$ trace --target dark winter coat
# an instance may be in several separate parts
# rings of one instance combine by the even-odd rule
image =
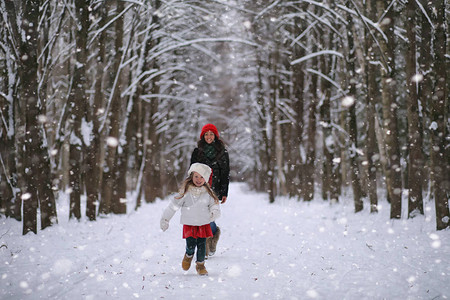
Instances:
[[[208,158],[204,151],[205,147],[207,144],[203,139],[198,143],[198,147],[194,149],[191,158],[191,164],[196,163],[202,163],[208,165],[212,170],[212,188],[215,193],[220,200],[224,196],[228,196],[229,176],[230,171],[229,166],[229,158],[228,153],[224,146],[221,142],[214,141],[211,145],[213,145],[215,150],[215,154],[213,158]]]

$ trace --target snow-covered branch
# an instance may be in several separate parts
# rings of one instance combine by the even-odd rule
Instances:
[[[340,53],[336,51],[332,50],[322,50],[324,51],[320,51],[313,53],[310,54],[295,60],[290,63],[292,65],[298,64],[305,61],[318,56],[325,55],[334,55],[338,57],[343,58],[343,55]]]

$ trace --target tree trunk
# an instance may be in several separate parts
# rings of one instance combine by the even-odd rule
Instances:
[[[285,195],[287,194],[286,187],[286,178],[284,172],[283,145],[281,127],[279,123],[280,119],[279,105],[281,90],[283,90],[280,78],[281,74],[279,72],[280,56],[279,49],[275,49],[272,55],[272,64],[270,68],[275,75],[270,77],[271,105],[271,128],[272,132],[271,137],[271,150],[273,154],[273,159],[275,162],[275,168],[277,176],[277,183],[274,187],[277,194]]]
[[[145,141],[147,140],[145,134],[147,134],[148,117],[147,110],[148,104],[142,102],[140,98],[148,89],[148,85],[145,81],[146,77],[143,77],[138,83],[133,94],[133,104],[131,116],[133,116],[129,121],[129,126],[135,129],[132,140],[132,144],[135,149],[134,158],[135,156],[135,171],[137,172],[136,187],[136,204],[135,209],[141,206],[142,199],[142,195],[145,195],[146,179],[146,173],[145,169],[148,159],[147,152],[148,146]],[[146,31],[142,44],[143,48],[139,49],[139,62],[137,72],[138,76],[150,70],[151,68],[151,64],[147,59],[150,50],[153,46],[152,40],[153,34],[153,29]],[[157,16],[145,16],[150,20],[154,21],[157,20]]]
[[[376,67],[370,62],[375,60],[375,45],[373,39],[369,38],[366,38],[366,62],[365,66],[366,70],[367,94],[366,98],[367,114],[367,133],[366,154],[368,163],[367,166],[368,189],[367,194],[369,195],[370,207],[370,212],[374,213],[378,211],[377,180],[376,163],[378,155],[376,155],[376,147],[377,147],[375,123],[376,115],[375,104],[379,94],[378,92],[379,88],[375,77],[379,74]],[[367,10],[371,20],[376,19],[376,11],[375,0],[369,0],[366,4]]]
[[[100,141],[100,124],[98,116],[99,116],[104,104],[103,79],[105,64],[105,57],[106,51],[105,46],[107,34],[105,29],[99,35],[97,44],[98,48],[97,63],[94,88],[94,102],[92,107],[86,106],[85,114],[88,122],[92,124],[92,133],[90,143],[87,147],[86,160],[86,182],[85,182],[87,198],[86,203],[86,217],[91,221],[96,220],[97,204],[99,201],[101,177],[100,160],[100,155],[102,147]],[[107,22],[106,3],[102,3],[99,8],[98,14],[99,20],[99,28],[103,28]]]
[[[0,152],[0,189],[2,192],[0,196],[0,215],[5,213],[5,216],[10,217],[14,216],[14,194],[13,190],[14,186],[12,180],[12,176],[10,176],[12,164],[13,160],[11,160],[9,153],[14,153],[14,147],[13,140],[5,134],[0,137],[0,143],[1,147]],[[0,128],[1,131],[7,132],[6,128]],[[3,115],[9,116],[3,111]],[[0,100],[0,106],[2,104]]]
[[[264,68],[264,63],[261,57],[259,52],[257,55],[258,96],[257,103],[261,110],[261,114],[259,119],[259,123],[262,130],[263,148],[262,155],[264,159],[261,182],[265,183],[264,186],[269,196],[269,202],[274,204],[275,200],[274,173],[274,167],[273,155],[271,151],[271,143],[269,133],[271,121],[270,111],[267,110],[268,104],[265,100],[264,90],[263,83],[263,76],[262,71]]]
[[[354,78],[356,74],[355,69],[355,63],[356,59],[355,52],[353,28],[353,16],[348,15],[347,22],[348,55],[347,60],[347,80],[349,88],[349,94],[347,97],[353,98],[353,102],[349,107],[348,114],[349,112],[349,127],[350,149],[351,179],[354,201],[355,212],[360,212],[363,208],[362,194],[360,180],[360,174],[358,160],[358,154],[357,150],[358,146],[356,112],[356,82]]]
[[[422,193],[422,187],[423,183],[422,178],[423,163],[422,146],[422,140],[419,113],[419,107],[417,91],[417,80],[414,80],[416,73],[416,33],[415,10],[416,6],[414,0],[408,0],[406,7],[406,14],[408,26],[406,26],[406,35],[408,39],[406,47],[406,84],[408,89],[407,102],[408,136],[409,155],[408,160],[408,217],[411,218],[418,214],[424,215]]]
[[[75,47],[76,45],[75,57],[76,61],[73,67],[73,72],[72,87],[68,102],[71,109],[71,115],[70,119],[72,128],[70,138],[70,146],[69,163],[70,167],[69,174],[69,186],[71,190],[70,197],[70,211],[69,218],[75,217],[77,220],[81,220],[81,210],[80,199],[82,191],[82,186],[81,178],[84,171],[83,164],[84,158],[83,153],[85,152],[86,146],[82,131],[83,124],[85,120],[84,116],[87,99],[86,94],[86,74],[87,50],[87,44],[89,23],[89,0],[76,0],[75,3],[76,28],[75,33]]]
[[[118,181],[126,174],[120,174],[120,160],[118,151],[120,132],[120,118],[122,109],[121,100],[122,69],[121,64],[123,57],[123,36],[124,32],[123,23],[123,16],[115,20],[115,46],[114,67],[115,73],[110,99],[109,124],[108,148],[106,156],[106,168],[103,174],[104,181],[100,208],[100,212],[108,214],[112,212],[117,214],[126,213],[126,202],[122,202],[126,197],[124,193],[123,181]],[[121,0],[117,2],[116,14],[119,15],[124,8],[124,4]]]
[[[293,158],[292,170],[293,178],[291,185],[291,196],[295,195],[299,196],[303,194],[302,188],[303,184],[303,175],[302,168],[305,162],[303,160],[301,156],[301,149],[303,142],[303,133],[304,123],[303,119],[304,115],[304,79],[305,75],[304,71],[303,64],[297,64],[293,66],[293,106],[296,116],[296,121],[294,124],[294,131],[292,151],[294,157]],[[305,56],[305,51],[301,46],[294,45],[294,51],[293,49],[294,56],[299,58]],[[297,18],[295,20],[295,27],[298,32],[302,29],[301,19]]]
[[[321,79],[321,90],[324,92],[322,104],[320,107],[320,112],[322,128],[323,146],[322,178],[322,196],[323,200],[331,200],[331,193],[333,180],[332,179],[332,172],[334,165],[333,159],[334,147],[334,140],[332,135],[332,131],[330,107],[331,84],[327,80]],[[321,72],[328,76],[330,72],[328,65],[329,65],[329,61],[323,56],[321,58]],[[333,199],[333,203],[337,201],[337,199]],[[328,41],[322,41],[326,44]]]
[[[15,217],[15,202],[19,202],[15,194],[16,183],[14,179],[16,172],[15,159],[16,151],[14,142],[17,134],[14,119],[14,99],[16,98],[14,94],[14,87],[16,84],[16,76],[10,75],[16,73],[11,49],[7,43],[5,29],[0,29],[1,36],[6,38],[1,42],[5,44],[5,57],[4,64],[0,65],[0,69],[3,85],[1,88],[8,91],[6,95],[0,96],[0,114],[3,119],[0,126],[0,191],[2,191],[0,198],[0,214],[4,213],[8,217]]]
[[[434,77],[433,72],[431,72],[433,61],[433,52],[431,43],[433,39],[432,36],[432,28],[428,16],[430,16],[431,12],[427,4],[429,0],[421,0],[422,7],[425,11],[427,16],[420,14],[421,26],[419,49],[419,68],[420,72],[423,77],[419,82],[418,98],[422,106],[422,110],[423,114],[422,121],[423,135],[422,139],[424,146],[429,147],[431,138],[429,129],[430,127],[430,107],[432,99],[433,88],[435,80]],[[423,172],[424,187],[429,189],[430,194],[433,194],[434,189],[430,177],[431,173],[430,166],[431,163],[429,151],[424,151],[424,159]]]
[[[308,139],[306,143],[306,160],[305,164],[304,199],[306,201],[310,201],[314,198],[315,181],[315,177],[316,143],[316,136],[317,132],[316,127],[316,122],[317,90],[317,78],[314,76],[312,76],[311,81],[311,95],[307,113],[308,117],[308,122],[307,133]],[[317,64],[317,60],[314,58],[313,66]]]
[[[26,170],[23,177],[22,195],[23,205],[23,233],[24,235],[31,231],[37,234],[37,209],[39,201],[44,210],[42,212],[44,215],[41,222],[43,228],[50,225],[56,221],[56,212],[53,192],[51,188],[52,179],[49,175],[49,158],[43,133],[43,125],[40,119],[41,113],[41,109],[38,97],[38,87],[37,74],[38,70],[37,57],[38,42],[39,6],[40,1],[34,1],[31,0],[22,2],[22,13],[19,34],[14,38],[19,45],[19,76],[21,83],[19,90],[19,98],[24,101],[25,113],[25,130],[24,153],[25,153],[23,170]],[[8,13],[16,15],[16,11],[14,4],[10,4]],[[28,38],[25,40],[21,38],[26,35]],[[17,24],[9,24],[13,27]],[[9,19],[15,19],[15,17]]]
[[[432,149],[431,153],[432,159],[432,179],[434,182],[434,198],[436,210],[436,226],[437,230],[444,230],[450,226],[449,198],[450,192],[450,168],[449,157],[446,156],[446,138],[448,134],[446,123],[448,113],[447,108],[448,96],[446,92],[447,77],[446,73],[448,66],[445,55],[447,47],[446,42],[446,34],[445,0],[440,0],[432,3],[432,12],[431,17],[433,21],[435,30],[434,49],[435,61],[433,70],[436,80],[431,103],[432,123]]]
[[[381,28],[385,33],[388,40],[380,39],[382,54],[386,58],[386,63],[383,67],[382,72],[382,84],[383,122],[384,138],[386,142],[386,153],[387,157],[386,168],[386,177],[389,197],[391,204],[391,211],[390,215],[391,219],[399,219],[401,215],[402,189],[402,177],[400,161],[400,151],[399,149],[397,119],[396,86],[395,46],[394,25],[396,15],[392,7],[388,8],[389,4],[384,1],[377,1],[378,7],[377,11],[386,13],[384,18],[381,22]]]
[[[156,116],[158,112],[160,100],[156,98],[149,101],[151,102],[145,106],[148,114],[148,138],[149,144],[146,145],[145,168],[145,198],[146,202],[154,202],[157,197],[161,197],[162,193],[161,178],[161,166],[160,162],[161,152],[161,147],[157,130],[158,122]],[[154,94],[160,94],[159,79],[159,75],[151,80],[149,93]],[[146,51],[149,51],[159,43],[159,39],[155,36],[154,32],[152,32],[147,44]],[[148,66],[148,69],[159,69],[158,61],[155,60],[147,62]],[[155,24],[156,29],[159,25],[159,19],[156,13],[152,17],[152,24]],[[154,5],[158,8],[161,6],[160,1],[155,1]]]
[[[332,203],[338,202],[339,198],[338,187],[339,183],[338,176],[339,164],[335,161],[336,151],[336,140],[333,134],[333,130],[331,112],[331,94],[332,86],[329,80],[321,79],[321,88],[324,94],[322,104],[320,108],[321,120],[323,136],[323,152],[324,156],[323,163],[322,188],[322,197],[324,200],[328,200]],[[333,79],[334,70],[331,69],[332,62],[324,56],[321,56],[321,63],[322,73],[332,79]],[[322,35],[323,44],[330,49],[333,44],[334,35],[331,30],[324,29],[328,31]]]

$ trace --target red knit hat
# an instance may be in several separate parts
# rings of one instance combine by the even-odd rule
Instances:
[[[204,125],[201,131],[200,139],[202,138],[207,131],[212,131],[217,138],[219,138],[219,134],[217,129],[215,125],[211,124],[207,124],[205,125]]]

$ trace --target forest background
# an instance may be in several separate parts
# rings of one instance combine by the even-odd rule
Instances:
[[[390,219],[410,218],[423,213],[423,198],[435,201],[437,230],[449,228],[450,163],[449,112],[449,3],[445,0],[432,1],[422,0],[255,1],[65,0],[0,0],[0,197],[0,215],[23,221],[23,234],[43,229],[57,222],[57,198],[60,191],[70,193],[70,218],[94,220],[100,215],[121,214],[174,192],[183,178],[202,126],[211,122],[217,126],[230,154],[233,181],[246,181],[254,190],[267,192],[272,203],[278,194],[294,197],[301,201],[311,201],[316,192],[332,204],[345,194],[352,193],[356,213],[369,204],[371,212],[376,213],[379,195],[386,195],[390,204]],[[408,197],[408,216],[401,216],[402,197]],[[81,211],[81,201],[86,201],[86,212]]]

